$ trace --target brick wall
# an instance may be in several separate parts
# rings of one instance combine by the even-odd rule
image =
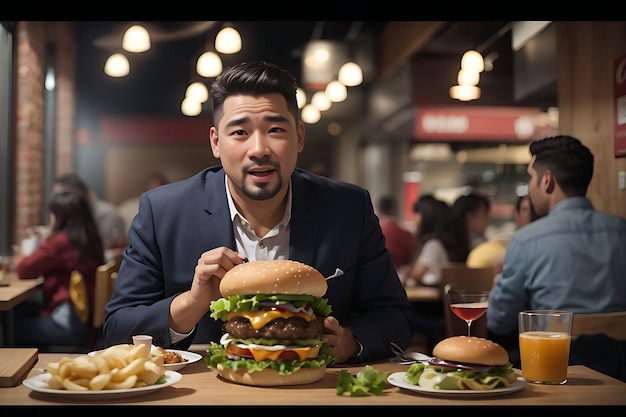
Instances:
[[[15,96],[15,116],[16,120],[14,135],[17,161],[15,165],[14,232],[14,242],[20,242],[26,235],[27,227],[43,223],[44,203],[45,118],[45,89],[46,47],[48,42],[54,43],[56,51],[56,86],[57,90],[56,115],[56,148],[55,163],[57,173],[74,170],[74,128],[75,94],[74,90],[75,56],[74,25],[70,22],[53,22],[19,21],[16,28],[14,80]]]

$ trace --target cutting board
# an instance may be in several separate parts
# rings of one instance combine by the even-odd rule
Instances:
[[[38,349],[34,348],[0,348],[0,387],[10,387],[18,385],[26,374],[27,374],[37,361],[38,357]]]

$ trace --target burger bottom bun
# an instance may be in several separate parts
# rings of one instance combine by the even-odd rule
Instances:
[[[509,356],[507,351],[500,345],[488,339],[470,336],[454,336],[441,340],[433,349],[433,355],[442,360],[491,366],[506,365],[509,361]]]
[[[223,367],[220,363],[217,366],[218,374],[225,379],[236,383],[253,386],[274,386],[297,385],[313,383],[323,378],[325,374],[326,368],[325,364],[319,368],[302,368],[295,372],[290,374],[282,375],[272,369],[266,369],[249,373],[244,369],[240,369],[236,371]]]

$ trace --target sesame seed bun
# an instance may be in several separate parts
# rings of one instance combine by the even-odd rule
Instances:
[[[320,297],[326,293],[327,284],[323,275],[313,267],[297,261],[287,260],[269,260],[265,261],[256,261],[240,264],[234,267],[225,274],[220,283],[220,292],[225,297],[233,295],[256,294],[305,294]]]
[[[505,365],[509,362],[509,357],[508,353],[503,347],[496,343],[485,338],[462,336],[453,336],[440,341],[433,349],[433,355],[438,358],[448,361],[492,366]]]

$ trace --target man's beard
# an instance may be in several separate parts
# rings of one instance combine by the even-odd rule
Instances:
[[[264,161],[260,161],[260,165],[269,165],[275,168],[275,172],[277,175],[277,181],[275,185],[268,183],[264,183],[257,185],[253,188],[246,185],[245,179],[247,175],[247,167],[244,167],[243,172],[243,179],[241,186],[242,191],[245,196],[253,200],[258,200],[258,201],[270,199],[276,195],[281,189],[283,184],[283,180],[280,168],[280,163],[276,162],[262,160]]]

